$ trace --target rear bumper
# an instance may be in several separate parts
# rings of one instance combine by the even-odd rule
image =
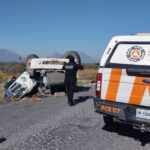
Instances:
[[[136,109],[139,109],[150,110],[150,108],[149,107],[145,107],[137,106],[126,104],[115,102],[116,103],[108,101],[100,100],[100,98],[94,98],[94,105],[96,112],[98,112],[104,115],[108,115],[113,116],[115,121],[118,122],[122,122],[124,123],[133,125],[138,126],[142,125],[147,126],[150,128],[150,119],[137,118],[136,115]]]

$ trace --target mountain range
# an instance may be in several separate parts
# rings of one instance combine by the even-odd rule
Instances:
[[[25,60],[26,59],[16,53],[10,50],[2,49],[0,49],[0,62],[5,62],[3,63],[10,62],[24,62]],[[84,52],[78,52],[81,58],[82,63],[96,63],[100,60],[96,60],[88,55]],[[56,52],[52,54],[48,57],[59,57],[57,58],[63,57],[63,54]]]
[[[5,62],[3,63],[8,62],[23,62],[24,60],[24,58],[12,51],[4,49],[0,49],[0,62]]]

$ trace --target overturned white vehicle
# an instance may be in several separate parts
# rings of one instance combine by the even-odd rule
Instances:
[[[54,92],[65,92],[65,87],[64,82],[65,72],[66,71],[62,70],[63,64],[68,62],[69,60],[69,56],[73,56],[75,58],[75,62],[80,65],[81,61],[80,57],[78,53],[74,51],[69,51],[64,54],[63,58],[39,58],[37,55],[33,54],[29,55],[26,60],[26,71],[9,87],[7,91],[10,96],[16,98],[16,99],[20,99],[21,98],[27,94],[32,92],[37,94],[40,96],[46,96],[50,94],[54,94]]]

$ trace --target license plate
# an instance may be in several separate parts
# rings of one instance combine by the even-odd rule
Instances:
[[[150,119],[150,110],[138,109],[136,109],[136,116],[137,118]]]

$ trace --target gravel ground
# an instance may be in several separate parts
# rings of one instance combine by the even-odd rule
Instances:
[[[149,150],[150,137],[150,133],[141,133],[138,131],[133,129],[129,126],[125,125],[118,125],[111,127],[105,126],[101,115],[96,113],[93,106],[94,86],[85,86],[81,88],[82,91],[75,94],[75,98],[78,103],[72,107],[68,106],[67,101],[65,96],[57,97],[50,96],[52,97],[45,98],[38,102],[31,102],[31,99],[23,99],[22,101],[8,104],[0,107],[0,121],[1,119],[0,130],[1,135],[0,142],[0,150],[129,150]]]

